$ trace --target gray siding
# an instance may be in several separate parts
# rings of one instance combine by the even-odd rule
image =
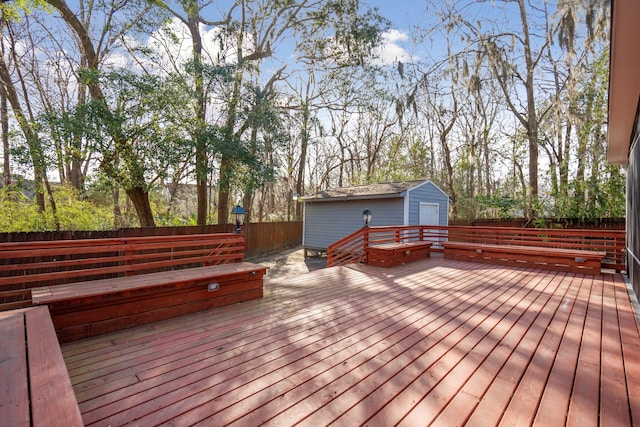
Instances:
[[[305,202],[303,244],[306,248],[325,249],[331,244],[363,227],[362,212],[366,209],[372,210],[372,220],[370,225],[374,226],[393,225],[403,225],[403,220],[404,198],[391,198],[387,199],[380,199],[341,201]]]
[[[439,225],[448,225],[448,196],[444,193],[435,185],[432,182],[428,181],[427,182],[413,188],[408,191],[408,225],[415,225],[419,224],[420,214],[420,203],[439,203]]]

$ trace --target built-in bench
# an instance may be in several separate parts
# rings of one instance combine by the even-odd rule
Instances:
[[[263,297],[263,277],[266,272],[266,267],[246,262],[221,265],[152,273],[122,278],[114,278],[37,288],[32,289],[32,298],[35,305],[48,304],[60,343],[101,334],[134,326],[151,323],[199,311]]]
[[[60,341],[64,342],[206,309],[262,297],[262,279],[267,269],[263,266],[242,262],[244,254],[244,236],[237,234],[222,234],[165,236],[7,243],[0,244],[0,283],[0,308],[7,309],[22,305],[49,305],[53,322]]]
[[[465,242],[443,242],[444,252],[444,258],[475,262],[481,262],[523,266],[596,275],[601,273],[602,260],[606,257],[606,252],[545,247],[489,244]]]
[[[0,376],[2,383],[0,390],[0,424],[8,426],[83,426],[81,415],[61,351],[47,307],[33,307],[2,312],[0,314]]]
[[[367,246],[366,251],[366,263],[370,265],[385,267],[391,267],[430,257],[430,250],[432,243],[431,241],[409,241],[405,242],[380,243]]]

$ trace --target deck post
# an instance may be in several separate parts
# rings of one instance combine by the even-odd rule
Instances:
[[[369,227],[363,227],[363,260],[366,264],[367,262],[367,257],[369,242]]]

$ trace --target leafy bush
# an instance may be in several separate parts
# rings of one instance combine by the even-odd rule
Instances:
[[[6,187],[0,190],[0,232],[11,232],[41,230],[43,218],[39,215],[35,201],[30,201],[19,189]]]
[[[0,232],[44,231],[49,230],[55,230],[55,220],[53,211],[48,204],[44,213],[39,213],[35,200],[31,200],[18,188],[0,188]],[[76,190],[68,186],[61,186],[54,189],[54,197],[56,204],[58,221],[62,230],[103,230],[112,228],[113,216],[109,208],[95,206],[90,200],[79,200]]]

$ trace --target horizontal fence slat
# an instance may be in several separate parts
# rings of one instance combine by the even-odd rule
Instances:
[[[271,253],[300,245],[302,238],[302,221],[273,223],[250,223],[242,226],[242,235],[235,233],[235,224],[228,224],[199,227],[159,227],[93,232],[0,233],[0,310],[30,305],[31,294],[30,289],[34,287],[67,283],[163,270],[205,265],[217,265]]]
[[[450,241],[504,245],[513,245],[562,249],[586,250],[606,252],[604,263],[609,268],[623,270],[626,263],[626,234],[624,229],[608,229],[604,230],[586,229],[557,229],[519,228],[488,226],[427,226],[414,225],[410,226],[384,226],[363,228],[328,247],[328,265],[332,266],[355,262],[366,259],[366,248],[371,245],[390,243],[408,242],[418,240],[433,240],[432,252],[441,252],[441,247],[437,241]],[[360,257],[342,255],[350,251],[359,251]]]
[[[214,224],[205,226],[160,227],[126,228],[115,230],[93,231],[61,231],[0,233],[0,243],[37,242],[45,247],[47,241],[66,240],[77,242],[88,239],[96,239],[131,238],[153,236],[164,236],[168,238],[175,236],[189,236],[207,234],[234,233],[236,227],[235,224]],[[244,224],[241,228],[245,238],[245,258],[256,257],[297,246],[302,245],[302,221],[284,221],[282,222],[272,222],[250,223]]]

